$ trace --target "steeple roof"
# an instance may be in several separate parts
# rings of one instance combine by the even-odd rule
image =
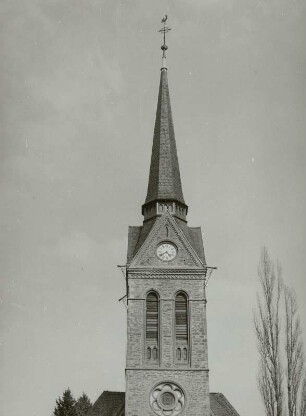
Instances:
[[[176,144],[172,116],[166,66],[164,64],[161,72],[158,101],[156,115],[152,151],[148,188],[145,204],[157,200],[163,200],[176,201],[185,205],[182,189]]]

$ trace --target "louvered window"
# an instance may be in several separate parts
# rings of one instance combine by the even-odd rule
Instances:
[[[155,292],[151,292],[147,295],[146,304],[146,332],[147,360],[157,360],[158,356],[159,327],[159,302],[157,294]],[[148,353],[148,348],[150,349],[150,353]]]
[[[176,296],[175,303],[175,317],[176,323],[175,321],[176,329],[176,339],[179,340],[188,340],[188,326],[187,305],[187,299],[185,295],[186,294],[180,293]]]
[[[176,347],[176,360],[178,361],[187,362],[188,356],[188,303],[187,296],[183,293],[178,293],[175,299],[175,325]]]

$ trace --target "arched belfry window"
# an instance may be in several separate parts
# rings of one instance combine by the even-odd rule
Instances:
[[[153,292],[149,292],[147,296],[146,301],[146,348],[147,352],[146,356],[147,360],[152,361],[157,361],[159,353],[159,347],[158,349],[159,339],[159,299],[157,293]]]
[[[176,342],[175,346],[176,350],[176,360],[183,363],[188,361],[188,350],[189,338],[188,333],[189,335],[188,322],[188,299],[185,293],[179,292],[175,298],[175,336]]]

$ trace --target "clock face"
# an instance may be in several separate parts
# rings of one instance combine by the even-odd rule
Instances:
[[[177,253],[177,249],[173,244],[166,242],[165,243],[161,243],[157,248],[156,253],[158,258],[164,261],[170,261],[174,259],[176,257]]]

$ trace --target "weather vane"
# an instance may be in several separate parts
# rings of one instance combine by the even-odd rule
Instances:
[[[168,48],[168,46],[166,44],[166,33],[172,29],[166,26],[166,22],[168,18],[168,16],[166,15],[162,18],[161,23],[163,23],[163,27],[158,31],[162,33],[163,33],[163,46],[162,44],[161,48],[163,51],[163,58],[166,58],[166,51]]]

